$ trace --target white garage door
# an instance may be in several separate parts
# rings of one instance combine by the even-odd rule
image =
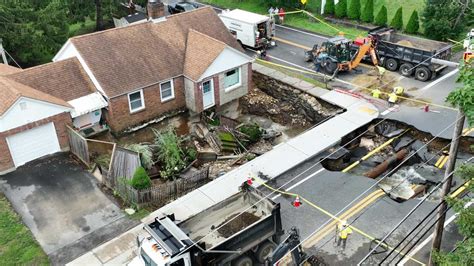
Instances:
[[[53,123],[49,123],[26,131],[7,137],[7,141],[15,166],[15,168],[40,157],[60,151],[60,148],[54,125]]]

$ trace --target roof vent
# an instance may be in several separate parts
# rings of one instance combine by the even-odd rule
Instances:
[[[165,15],[164,4],[159,0],[148,0],[147,9],[148,18],[151,19],[156,19]]]

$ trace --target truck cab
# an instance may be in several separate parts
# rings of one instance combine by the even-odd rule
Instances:
[[[138,252],[138,256],[128,265],[133,266],[190,266],[192,265],[189,252],[183,254],[172,258],[168,255],[156,240],[148,238],[144,238],[141,242]]]

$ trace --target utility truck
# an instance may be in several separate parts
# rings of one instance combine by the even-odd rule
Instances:
[[[158,217],[152,222],[144,227],[147,236],[143,239],[137,238],[137,242],[139,246],[139,255],[129,265],[185,266],[198,265],[230,265],[234,266],[253,265],[255,260],[262,265],[272,254],[283,233],[280,214],[280,205],[265,197],[258,191],[244,183],[240,192],[182,221],[177,221],[173,214],[162,217]]]
[[[247,47],[255,49],[260,49],[275,45],[273,38],[275,35],[275,23],[273,18],[266,16],[242,10],[238,9],[226,10],[219,14],[220,18],[231,33],[243,47]]]

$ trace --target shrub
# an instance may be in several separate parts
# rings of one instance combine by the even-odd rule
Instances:
[[[174,130],[168,129],[166,132],[160,132],[154,129],[155,139],[155,143],[158,147],[159,152],[158,157],[162,164],[162,171],[160,171],[161,176],[165,178],[171,178],[178,173],[178,171],[185,167],[185,163],[183,159],[184,153],[180,146],[183,140],[177,136]]]
[[[339,0],[335,7],[335,16],[338,18],[344,18],[347,14],[347,0]]]
[[[130,184],[133,188],[138,189],[143,189],[150,188],[152,183],[151,184],[151,180],[146,171],[143,167],[138,167],[135,171],[135,172],[132,179],[131,178]]]
[[[373,0],[367,0],[363,11],[361,15],[361,19],[362,21],[370,23],[373,22],[374,18],[373,14],[374,12],[374,4]]]
[[[335,10],[335,7],[334,0],[327,0],[325,5],[324,8],[324,13],[325,15],[334,14]]]
[[[396,12],[390,24],[390,26],[398,30],[401,30],[403,27],[403,14],[402,7],[400,7]]]
[[[259,124],[250,124],[246,125],[243,125],[239,130],[250,138],[248,142],[251,143],[257,142],[262,136],[262,131],[258,125]]]
[[[406,32],[409,33],[417,33],[419,29],[419,19],[418,14],[416,10],[414,10],[410,17],[405,29]]]
[[[137,152],[140,154],[140,159],[142,166],[146,169],[151,169],[153,165],[153,153],[150,147],[145,145],[139,144],[126,144],[128,145],[124,145],[124,148]]]
[[[349,4],[349,6],[347,12],[347,16],[351,19],[355,19],[355,20],[359,19],[360,15],[360,0],[351,0]]]
[[[386,26],[387,24],[387,10],[385,6],[382,6],[380,10],[375,19],[375,25],[380,26]]]

